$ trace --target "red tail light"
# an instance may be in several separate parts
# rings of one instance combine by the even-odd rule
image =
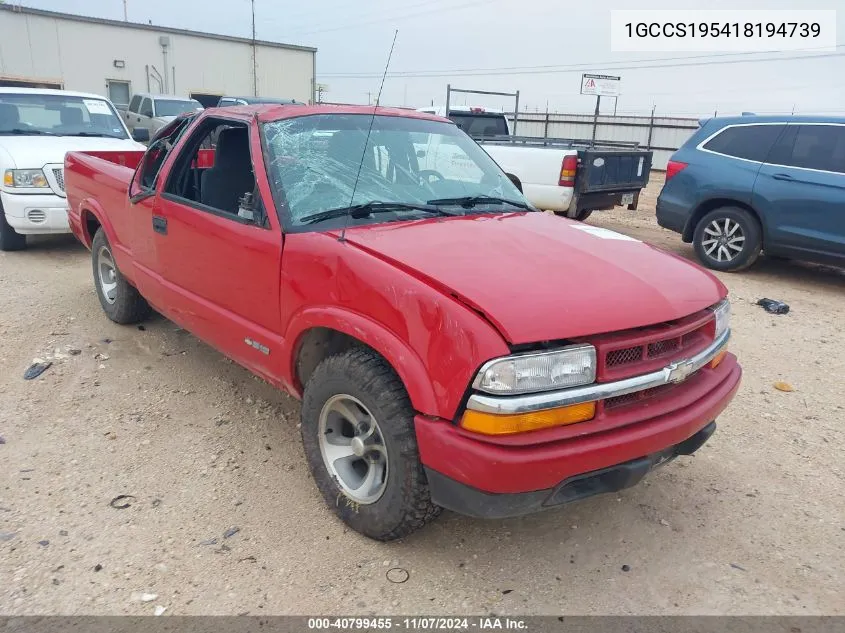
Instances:
[[[665,181],[669,181],[673,177],[688,166],[688,164],[679,161],[669,160],[666,170]]]
[[[572,187],[575,185],[575,181],[578,159],[576,155],[569,155],[564,157],[562,163],[559,181],[559,186],[566,187]]]

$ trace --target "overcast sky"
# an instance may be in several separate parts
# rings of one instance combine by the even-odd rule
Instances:
[[[327,101],[367,103],[369,92],[374,101],[395,28],[400,30],[390,70],[396,73],[434,72],[439,77],[388,76],[381,103],[419,107],[445,101],[445,86],[521,93],[522,109],[576,112],[592,112],[594,98],[578,95],[582,71],[622,75],[622,94],[617,105],[619,113],[646,114],[656,105],[658,114],[696,115],[744,112],[827,112],[845,114],[845,4],[840,0],[816,0],[808,4],[784,0],[655,0],[639,5],[650,9],[794,9],[797,5],[815,9],[837,9],[837,55],[806,59],[725,63],[721,62],[821,54],[817,51],[704,57],[699,53],[611,53],[609,33],[610,9],[636,8],[636,0],[593,0],[587,3],[558,0],[302,0],[255,0],[257,38],[318,47],[317,81],[328,85]],[[250,0],[127,0],[129,20],[248,37],[251,32]],[[45,9],[123,19],[123,0],[26,0],[22,4]],[[512,105],[504,100],[480,97],[468,99],[474,104],[503,107]],[[673,64],[662,68],[619,68],[646,64]],[[606,99],[602,112],[613,112],[613,99]]]

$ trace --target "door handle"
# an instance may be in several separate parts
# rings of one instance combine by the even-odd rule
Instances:
[[[772,175],[773,179],[785,181],[794,181],[794,178],[788,174],[782,173],[777,173]]]
[[[154,231],[161,234],[166,235],[167,233],[167,219],[163,217],[154,215],[152,218],[152,223]]]

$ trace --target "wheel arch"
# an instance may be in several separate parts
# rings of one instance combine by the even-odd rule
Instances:
[[[336,307],[307,310],[294,318],[288,330],[287,340],[291,341],[287,365],[294,391],[301,396],[305,382],[319,363],[327,357],[355,346],[363,346],[372,350],[385,360],[402,382],[416,412],[438,416],[438,408],[433,386],[422,360],[407,343],[379,324],[363,315]]]
[[[692,242],[695,230],[702,218],[708,213],[718,208],[727,206],[741,208],[751,213],[758,223],[761,228],[762,239],[764,246],[767,240],[766,228],[759,213],[750,204],[731,198],[715,198],[704,201],[700,204],[691,215],[685,227],[681,237],[686,244]]]

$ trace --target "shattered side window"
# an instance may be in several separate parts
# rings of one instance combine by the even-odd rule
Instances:
[[[413,205],[425,205],[429,200],[459,196],[503,196],[521,199],[521,195],[487,154],[454,125],[437,121],[402,117],[349,114],[328,114],[289,118],[267,123],[263,126],[267,171],[278,200],[294,226],[305,224],[314,214],[372,202],[395,202]],[[382,214],[361,219],[365,222],[390,221],[401,217]]]

